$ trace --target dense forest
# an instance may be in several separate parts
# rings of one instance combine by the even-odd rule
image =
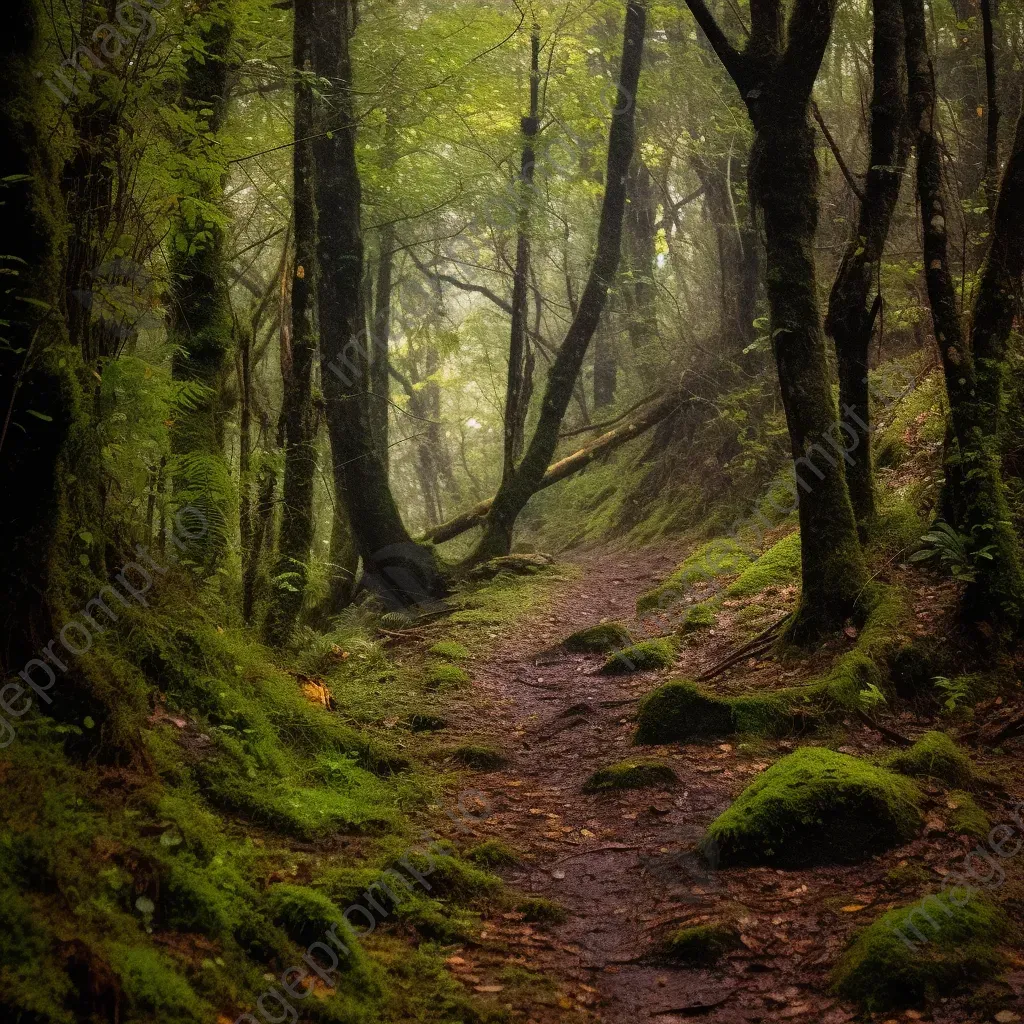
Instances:
[[[901,1021],[1016,1024],[1024,1011],[1024,4],[1002,0],[4,0],[0,113],[0,621],[0,1011],[13,1024],[583,1024]]]

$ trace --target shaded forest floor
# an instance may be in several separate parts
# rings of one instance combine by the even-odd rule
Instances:
[[[614,1024],[641,1021],[812,1021],[835,1024],[856,1018],[856,1008],[830,994],[829,972],[854,931],[889,908],[937,891],[943,875],[978,843],[950,829],[954,806],[941,786],[924,782],[926,827],[914,841],[860,864],[784,871],[768,867],[713,869],[692,852],[709,823],[765,768],[802,744],[814,744],[869,758],[884,751],[888,741],[851,713],[806,736],[770,739],[739,736],[655,747],[633,747],[633,714],[640,698],[667,678],[697,678],[794,605],[796,585],[770,586],[749,599],[724,601],[714,626],[686,638],[673,668],[623,675],[601,674],[603,655],[569,653],[559,642],[580,628],[611,620],[637,628],[635,598],[669,575],[682,552],[665,546],[636,552],[597,551],[575,556],[573,578],[560,583],[544,605],[489,639],[489,650],[465,663],[473,686],[448,700],[446,740],[470,743],[502,764],[482,763],[472,779],[491,811],[474,829],[475,841],[498,841],[517,853],[521,861],[500,871],[516,888],[553,902],[528,912],[501,912],[487,917],[477,941],[451,948],[447,967],[472,992],[491,994],[500,1004],[517,994],[508,982],[510,968],[534,980],[514,1000],[531,1021],[599,1020]],[[1024,960],[1014,956],[1010,972],[962,997],[877,1016],[876,1020],[1013,1021],[1024,1008]],[[708,684],[723,693],[790,686],[818,673],[854,642],[854,631],[809,659],[781,660],[771,651],[742,659]],[[680,926],[724,921],[735,927],[740,943],[714,967],[680,966],[664,956],[666,935]],[[652,757],[671,768],[678,781],[669,786],[591,794],[583,791],[590,773],[636,756]],[[956,600],[951,584],[917,573],[909,580],[913,606],[905,637],[944,633]],[[979,768],[1003,780],[979,798],[994,823],[1009,819],[1009,792],[1024,792],[1012,777],[1020,759],[1011,742],[999,758],[984,750],[971,751]],[[937,724],[937,709],[902,705],[883,712],[890,728],[914,739]],[[1021,866],[1011,862],[997,898],[1011,907],[1024,907]],[[425,630],[428,640],[482,637],[480,624],[459,627],[448,622]],[[987,705],[992,714],[1008,714],[1001,696]]]

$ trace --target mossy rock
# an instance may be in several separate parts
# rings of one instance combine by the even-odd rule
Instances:
[[[890,677],[896,694],[903,699],[912,700],[930,692],[933,678],[945,674],[945,660],[936,650],[933,643],[920,639],[915,639],[897,649],[889,660]]]
[[[464,645],[456,641],[447,640],[443,640],[432,644],[428,650],[428,653],[438,658],[445,659],[451,661],[466,659],[470,656],[470,650]]]
[[[642,701],[637,714],[637,729],[634,739],[635,745],[649,745],[687,741],[699,738],[731,735],[740,731],[761,735],[781,735],[792,729],[796,720],[785,701],[770,694],[758,694],[729,698],[718,697],[707,693],[688,681],[671,681],[656,689]]]
[[[738,931],[734,926],[723,923],[708,923],[681,928],[668,936],[665,946],[665,954],[674,960],[691,965],[710,966],[717,962],[722,956],[741,945]]]
[[[1007,931],[1007,922],[1001,911],[976,892],[963,888],[928,896],[913,904],[889,911],[858,934],[833,970],[832,981],[835,992],[873,1012],[920,1005],[922,1001],[940,998],[974,986],[998,973],[1004,961],[997,944]]]
[[[688,634],[714,626],[717,619],[717,612],[713,602],[701,602],[688,608],[679,627],[680,634]]]
[[[599,770],[592,774],[583,786],[584,791],[589,793],[625,789],[637,789],[657,787],[671,787],[678,783],[678,778],[672,768],[660,762],[648,760],[628,760]]]
[[[502,751],[495,747],[484,744],[465,744],[452,751],[452,756],[465,766],[477,770],[488,771],[503,767],[507,762],[507,757]]]
[[[978,840],[986,840],[991,830],[991,823],[989,817],[968,792],[960,791],[954,791],[949,794],[947,805],[950,811],[950,826],[956,834],[963,835]]]
[[[333,929],[341,942],[355,955],[358,944],[354,931],[345,919],[341,909],[327,896],[319,891],[305,886],[288,884],[277,884],[268,891],[266,902],[267,912],[275,924],[279,925],[291,939],[301,946],[307,946],[316,941],[324,941],[324,937]]]
[[[977,778],[977,773],[971,760],[953,741],[945,732],[933,731],[925,734],[910,748],[892,754],[886,761],[886,767],[907,776],[935,778],[955,787],[965,787]]]
[[[422,712],[411,715],[407,721],[409,729],[414,732],[433,732],[442,730],[448,727],[448,722],[442,717],[430,713]]]
[[[425,671],[424,682],[427,688],[433,690],[448,690],[461,688],[470,683],[470,677],[462,668],[456,665],[442,662],[432,662],[427,664]]]
[[[199,998],[189,982],[172,959],[161,952],[143,945],[130,945],[126,943],[111,943],[106,950],[112,970],[117,977],[127,1020],[157,1020],[171,1024],[190,1024],[195,1021],[210,1019],[211,1007]],[[40,1019],[33,1014],[28,1017],[15,1019]]]
[[[524,553],[496,557],[475,567],[467,574],[467,578],[475,581],[490,580],[501,574],[524,576],[535,575],[548,569],[554,564],[554,560],[550,555],[539,553]]]
[[[721,865],[772,864],[785,868],[825,863],[855,863],[913,838],[921,827],[920,794],[911,781],[863,760],[823,749],[807,747],[792,753],[761,774],[709,828],[700,846],[706,858]]]
[[[660,638],[638,642],[626,647],[613,654],[600,669],[603,674],[627,674],[635,672],[649,671],[670,667],[675,663],[677,652],[676,642],[669,638]]]
[[[572,634],[563,641],[562,646],[570,651],[582,653],[608,653],[625,648],[632,644],[632,638],[628,630],[619,623],[609,622],[587,627]]]
[[[523,914],[526,921],[533,923],[546,923],[557,924],[565,922],[568,918],[568,913],[560,904],[555,901],[542,897],[531,896],[520,900],[516,905],[516,910]]]
[[[800,542],[799,531],[786,536],[770,548],[742,572],[738,578],[726,591],[727,596],[734,598],[750,597],[763,592],[770,587],[785,587],[795,582],[800,578],[801,565]]]
[[[483,841],[475,846],[466,853],[466,858],[476,864],[488,868],[514,867],[522,862],[522,858],[518,851],[509,845],[499,840],[493,839]]]
[[[640,596],[635,607],[638,613],[658,609],[665,609],[682,600],[688,590],[695,585],[708,584],[719,578],[741,572],[752,563],[748,553],[732,538],[717,538],[704,544],[686,559],[662,584]]]

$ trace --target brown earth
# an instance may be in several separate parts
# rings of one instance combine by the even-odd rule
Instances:
[[[696,677],[793,604],[794,588],[770,591],[756,599],[762,606],[742,614],[745,602],[728,602],[717,626],[683,648],[675,670],[622,676],[596,674],[601,656],[568,654],[556,644],[570,632],[608,619],[632,624],[636,597],[666,576],[680,559],[679,550],[649,549],[641,552],[579,554],[580,579],[565,585],[550,608],[521,622],[484,658],[469,664],[475,696],[451,709],[452,732],[490,740],[507,751],[508,763],[499,770],[474,774],[471,785],[478,787],[489,812],[471,837],[452,835],[462,847],[487,838],[502,840],[524,854],[523,867],[502,872],[512,887],[557,901],[568,913],[562,924],[529,924],[516,912],[487,919],[479,942],[454,950],[448,966],[470,988],[500,1001],[511,995],[502,979],[510,965],[547,975],[558,983],[551,992],[538,985],[528,998],[527,1016],[534,1022],[597,1020],[612,1024],[669,1024],[694,1018],[713,1023],[797,1021],[836,1024],[854,1019],[856,1010],[828,994],[828,973],[852,931],[892,906],[937,889],[942,877],[975,843],[945,833],[946,794],[926,785],[928,829],[917,841],[860,865],[793,871],[759,868],[715,870],[700,863],[691,850],[705,828],[759,771],[806,740],[760,741],[729,740],[648,748],[633,747],[631,716],[639,697],[669,676]],[[733,922],[743,944],[712,969],[680,967],[658,956],[667,930],[712,919]],[[674,770],[680,782],[673,788],[584,795],[582,785],[593,771],[638,754],[657,757]],[[735,690],[794,683],[828,660],[829,651],[805,662],[779,664],[771,654],[744,660],[710,685]],[[877,751],[883,737],[854,720],[827,738],[843,752],[865,754]],[[877,1020],[990,1021],[953,1001]],[[949,592],[936,584],[917,593],[915,614],[923,630],[951,603]],[[999,1006],[1020,1007],[1024,993],[1023,962],[992,993]],[[887,876],[894,867],[910,863],[925,870],[933,882],[904,891]],[[908,711],[890,724],[914,736],[933,723]],[[995,823],[1006,818],[1005,806],[991,798],[981,800]]]

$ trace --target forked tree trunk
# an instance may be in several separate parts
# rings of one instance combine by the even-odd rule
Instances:
[[[557,445],[560,428],[588,348],[597,327],[619,264],[627,176],[634,146],[635,106],[642,58],[646,21],[645,0],[629,0],[626,10],[623,47],[616,103],[610,127],[605,190],[592,269],[576,314],[549,372],[538,423],[524,458],[514,472],[503,481],[486,520],[483,535],[469,561],[480,561],[510,552],[515,521],[540,484]]]
[[[965,610],[971,619],[989,619],[1010,630],[1019,629],[1024,608],[1024,582],[1018,541],[1010,521],[993,434],[994,407],[1000,402],[1001,359],[1011,323],[1013,297],[1019,294],[1024,242],[1021,233],[1021,162],[1024,158],[1024,131],[1019,123],[1013,154],[1002,182],[994,227],[993,240],[975,305],[971,339],[965,337],[954,280],[949,264],[946,208],[939,141],[935,127],[936,105],[934,81],[929,58],[922,0],[903,0],[911,119],[916,131],[918,197],[922,219],[925,275],[937,343],[942,359],[955,446],[957,480],[962,492],[957,529],[970,536],[975,549],[988,548],[987,557],[975,558],[974,577],[965,594]]]
[[[285,430],[283,496],[271,601],[265,626],[265,635],[270,644],[282,644],[295,626],[305,598],[307,572],[314,536],[313,502],[317,460],[312,384],[317,345],[314,321],[316,223],[312,167],[313,95],[309,80],[312,40],[316,29],[309,0],[296,0],[294,9],[293,62],[297,76],[293,92],[294,117],[293,176],[293,215],[295,243],[290,285],[290,329],[282,337],[291,341],[282,357],[283,415]]]
[[[756,132],[749,171],[753,204],[763,218],[766,244],[766,274],[771,336],[788,426],[798,494],[802,565],[802,599],[788,632],[793,639],[807,642],[839,627],[855,611],[867,577],[844,473],[844,444],[829,378],[817,291],[814,251],[818,212],[818,174],[813,131],[808,120],[811,93],[831,31],[834,8],[832,0],[797,0],[785,26],[781,0],[760,0],[751,7],[751,36],[743,54],[734,49],[702,0],[686,0],[693,14],[739,89]]]
[[[337,501],[346,507],[357,550],[362,560],[367,586],[391,606],[426,604],[447,593],[432,552],[412,541],[403,523],[388,482],[387,469],[375,444],[370,403],[367,399],[369,372],[362,285],[363,257],[360,202],[361,192],[356,156],[356,130],[349,45],[355,22],[354,0],[311,0],[317,28],[313,48],[313,71],[334,86],[318,105],[313,144],[318,231],[317,254],[317,291],[321,341],[321,373]]]
[[[852,461],[847,463],[847,479],[852,503],[862,536],[875,515],[869,396],[869,348],[875,322],[880,312],[881,296],[870,299],[898,198],[909,149],[910,134],[907,129],[903,14],[900,0],[874,0],[873,59],[873,86],[870,127],[870,152],[857,225],[849,240],[830,295],[826,329],[834,340],[838,362],[842,419],[851,433]]]

